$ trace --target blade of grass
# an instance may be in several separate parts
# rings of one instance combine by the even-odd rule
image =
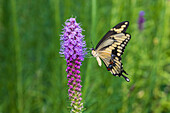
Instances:
[[[15,55],[16,67],[17,83],[17,98],[18,98],[17,102],[18,106],[17,105],[18,113],[23,113],[23,95],[22,80],[22,66],[21,55],[21,51],[20,46],[21,46],[19,33],[18,30],[17,19],[16,8],[16,4],[15,0],[10,0],[11,10],[12,25],[11,26],[13,29],[14,43]]]

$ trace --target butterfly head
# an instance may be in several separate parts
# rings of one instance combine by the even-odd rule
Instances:
[[[91,54],[93,55],[91,56],[98,57],[98,55],[96,51],[92,48]]]

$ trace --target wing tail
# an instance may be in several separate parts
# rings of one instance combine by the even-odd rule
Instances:
[[[122,73],[122,75],[127,82],[130,82],[130,79],[124,75]]]

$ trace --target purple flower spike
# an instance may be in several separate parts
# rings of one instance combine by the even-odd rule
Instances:
[[[71,102],[71,112],[82,112],[83,106],[82,107],[83,103],[80,101],[82,100],[81,95],[81,88],[82,86],[80,85],[81,81],[80,70],[79,70],[83,60],[86,53],[86,47],[85,49],[86,43],[84,40],[84,35],[82,35],[82,29],[79,24],[80,23],[77,23],[75,18],[71,18],[67,20],[66,20],[64,28],[60,39],[61,41],[61,45],[60,54],[64,55],[68,66],[66,70],[67,74],[68,84],[68,88],[69,86],[68,92],[69,98]]]
[[[139,15],[142,16],[146,15],[145,14],[145,12],[144,11],[140,11]]]
[[[143,25],[145,21],[144,17],[142,17],[146,14],[145,13],[144,11],[140,11],[138,21],[138,27],[140,31],[142,31],[144,27]]]

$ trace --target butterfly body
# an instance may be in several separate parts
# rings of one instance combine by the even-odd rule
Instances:
[[[108,31],[104,37],[100,40],[95,49],[92,48],[92,55],[97,58],[96,59],[100,67],[102,64],[101,60],[102,61],[103,61],[108,71],[109,71],[115,76],[122,76],[127,80],[125,81],[129,81],[129,79],[127,77],[123,75],[123,73],[128,74],[124,71],[123,66],[123,65],[121,61],[121,55],[122,55],[127,44],[131,37],[130,34],[126,33],[125,32],[129,24],[129,22],[127,21],[120,23]]]

